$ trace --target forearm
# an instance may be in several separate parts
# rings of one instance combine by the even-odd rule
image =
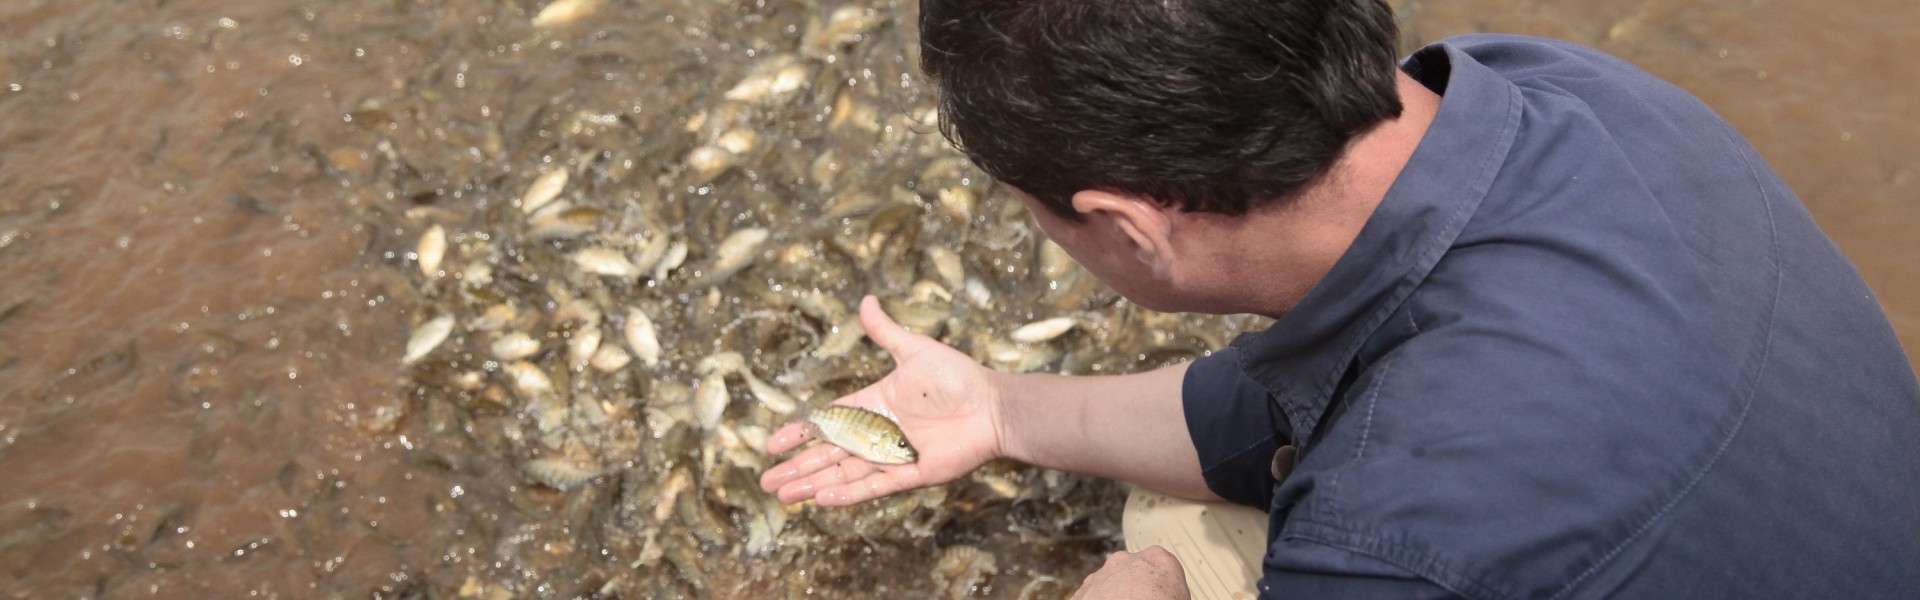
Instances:
[[[1047,374],[1000,374],[999,426],[1003,450],[1008,457],[1041,466],[1121,480],[1177,496],[1206,500],[1217,500],[1202,478],[1198,455],[1187,430],[1181,387],[1189,362],[1147,372],[1129,375],[1073,377]]]

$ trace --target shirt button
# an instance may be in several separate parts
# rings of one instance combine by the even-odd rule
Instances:
[[[1284,482],[1294,467],[1297,450],[1294,445],[1282,445],[1274,454],[1271,466],[1271,473],[1276,483]]]

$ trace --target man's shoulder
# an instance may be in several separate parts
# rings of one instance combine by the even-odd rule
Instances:
[[[1438,54],[1450,49],[1456,51],[1451,60],[1468,60],[1493,72],[1506,81],[1527,92],[1578,99],[1602,113],[1615,106],[1637,113],[1648,108],[1669,107],[1688,112],[1701,112],[1707,107],[1688,92],[1624,59],[1595,48],[1563,40],[1519,35],[1481,33],[1444,38],[1408,60],[1416,62],[1427,52]]]
[[[1444,38],[1435,42],[1434,46],[1449,46],[1459,50],[1479,63],[1502,72],[1536,69],[1550,70],[1556,67],[1566,69],[1591,69],[1592,65],[1632,72],[1644,72],[1629,63],[1598,49],[1564,40],[1523,35],[1494,33],[1473,33]]]

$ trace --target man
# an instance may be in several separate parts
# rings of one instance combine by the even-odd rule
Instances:
[[[1506,36],[1468,36],[1435,44],[1396,66],[1391,9],[1378,0],[1229,1],[922,0],[922,67],[941,84],[943,129],[984,169],[1023,200],[1052,239],[1128,299],[1155,310],[1267,314],[1278,322],[1202,360],[1141,374],[1088,378],[1000,374],[890,321],[870,298],[861,307],[868,335],[898,361],[894,374],[840,401],[893,413],[921,455],[914,465],[876,466],[820,444],[774,467],[761,482],[783,500],[845,505],[957,478],[996,457],[1114,478],[1192,499],[1224,498],[1271,514],[1260,591],[1271,598],[1920,597],[1920,387],[1872,294],[1791,192],[1740,137],[1695,98],[1616,59],[1566,43]],[[1117,555],[1080,590],[1085,597],[1186,597],[1170,555],[1152,551]],[[777,432],[768,449],[784,453],[807,439],[796,425]]]

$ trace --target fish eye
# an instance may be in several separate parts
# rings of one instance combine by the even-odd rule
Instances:
[[[896,447],[901,448],[908,448],[909,446],[908,442],[903,439],[896,442]]]

